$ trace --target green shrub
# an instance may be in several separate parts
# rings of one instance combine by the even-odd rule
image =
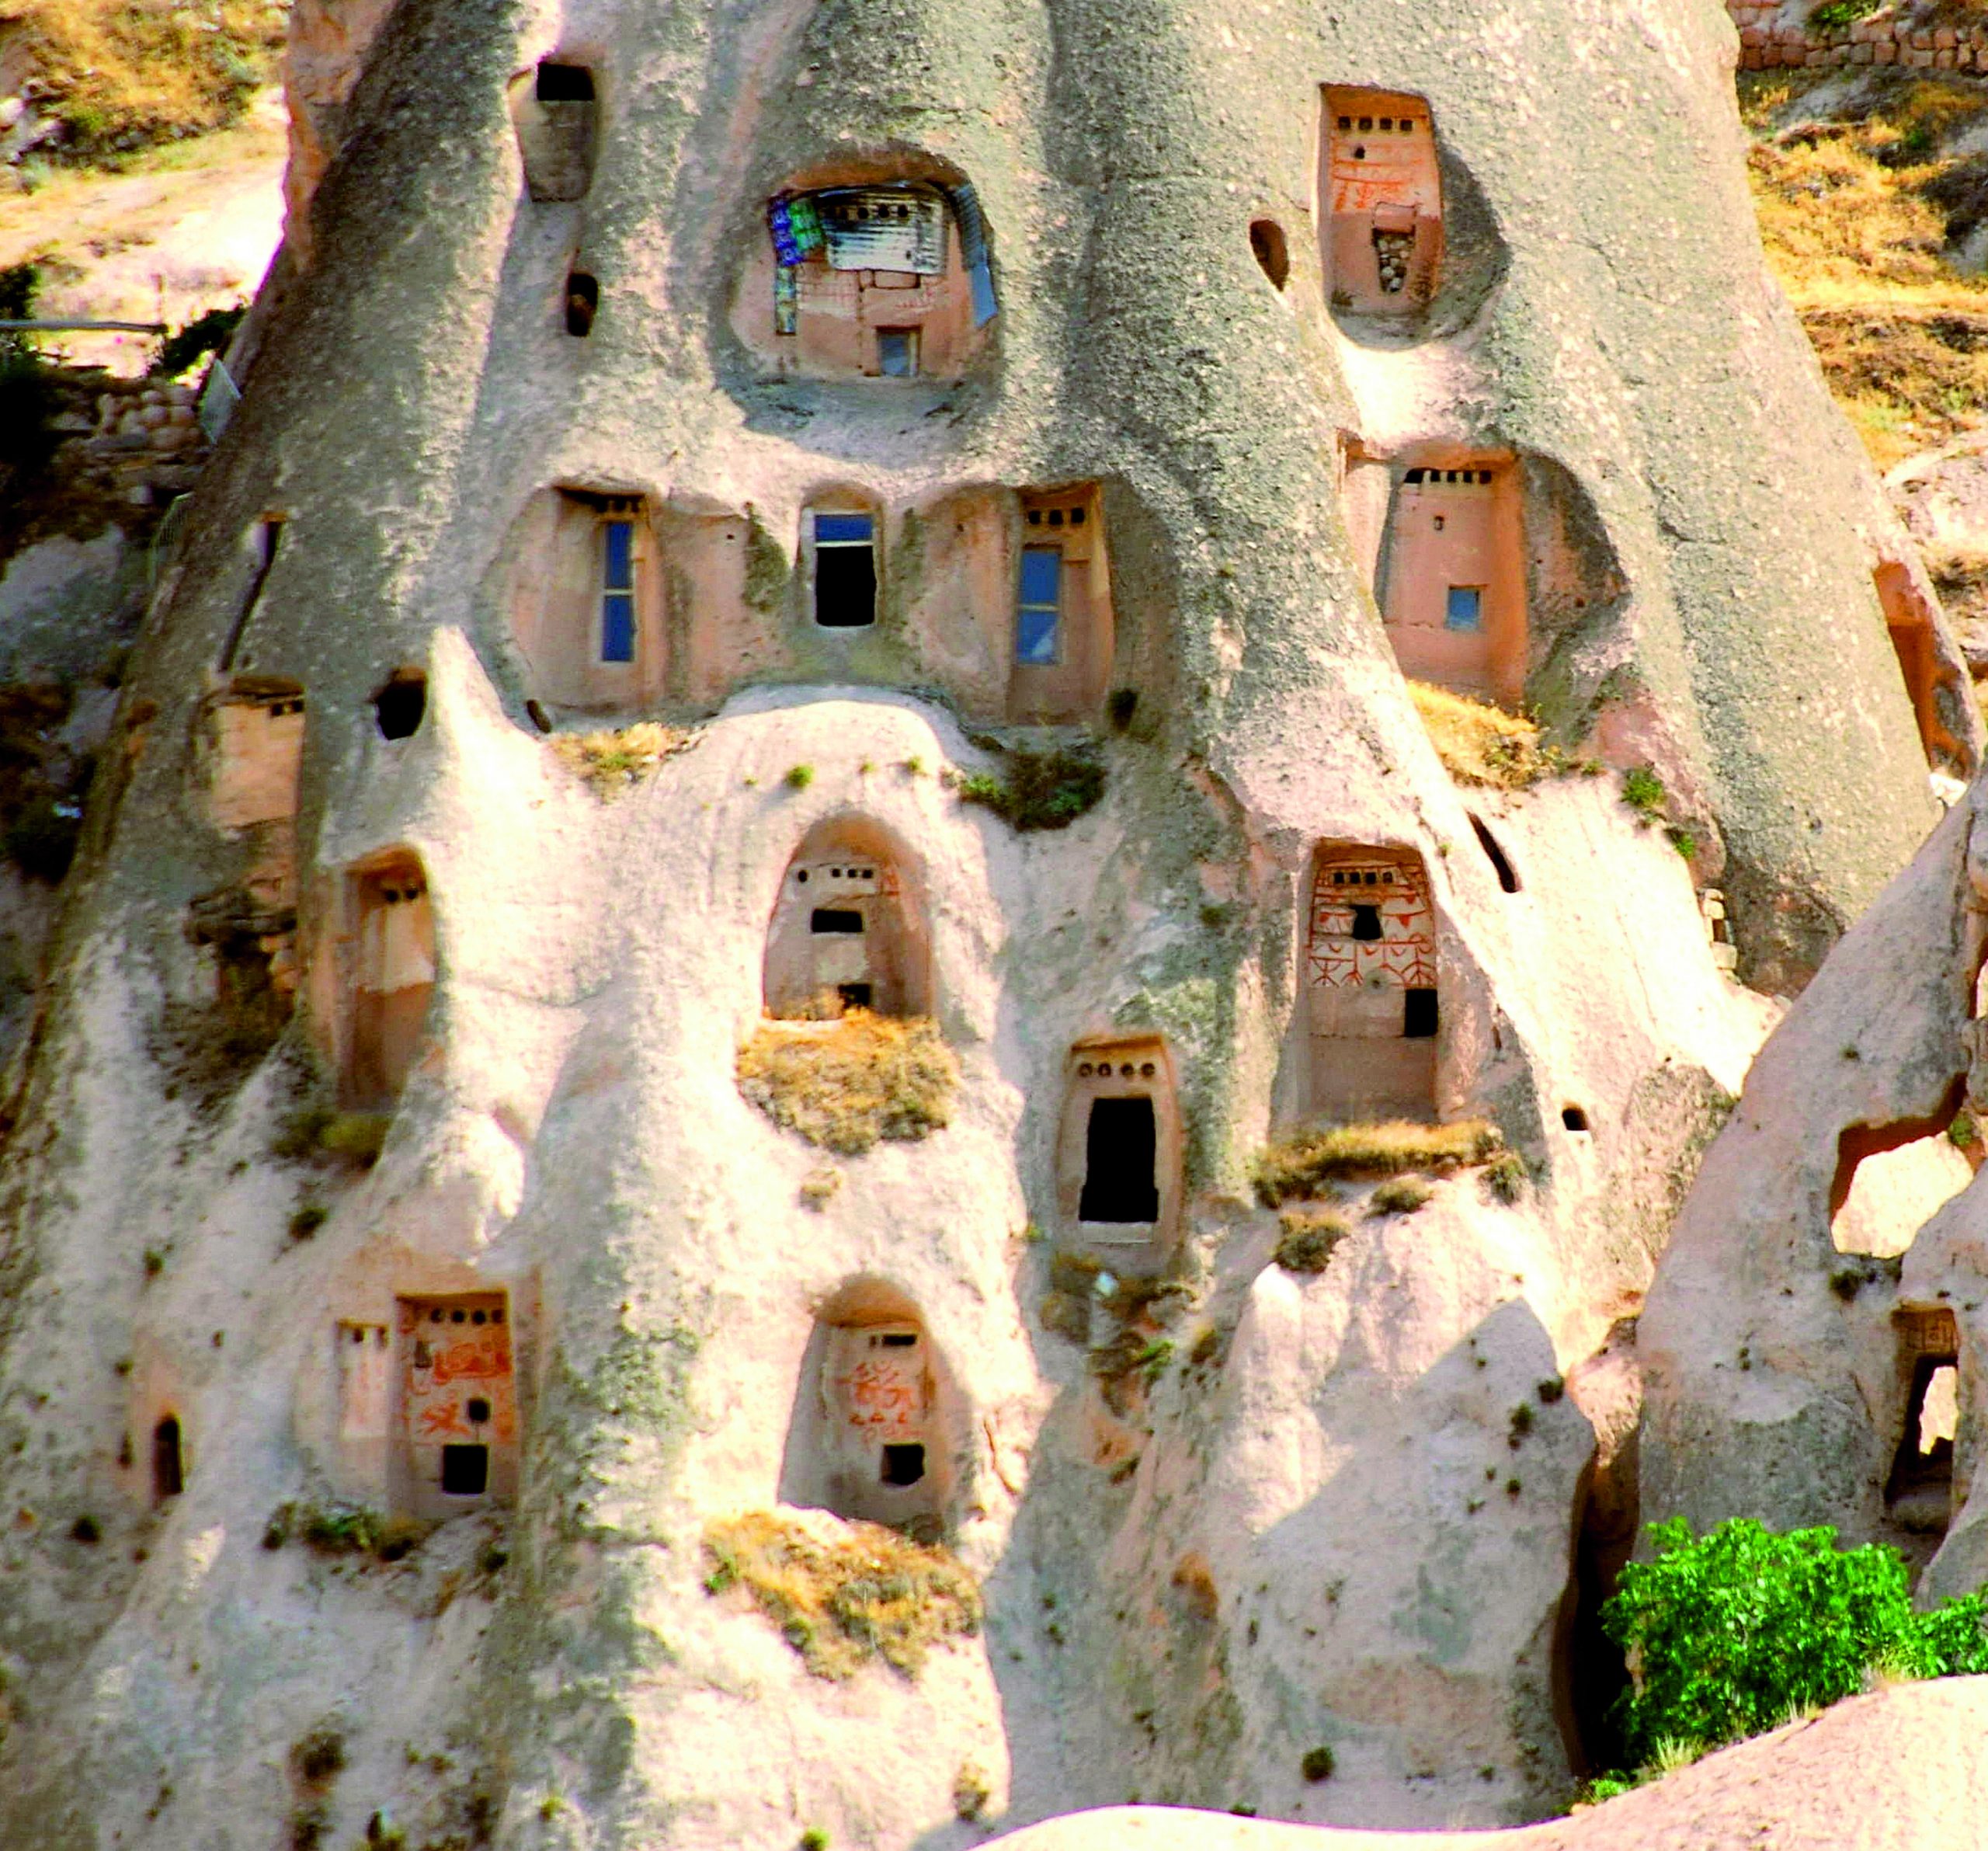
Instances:
[[[1308,1783],[1317,1783],[1330,1777],[1336,1769],[1336,1757],[1331,1746],[1322,1745],[1306,1751],[1301,1760],[1301,1773]]]
[[[1527,1174],[1524,1160],[1517,1153],[1508,1152],[1494,1160],[1485,1170],[1482,1180],[1485,1188],[1498,1200],[1508,1205],[1515,1204],[1521,1198]]]
[[[1639,1763],[1653,1760],[1664,1742],[1719,1745],[1777,1726],[1792,1715],[1858,1691],[1874,1665],[1905,1677],[1955,1675],[1988,1669],[1983,1596],[1969,1594],[1922,1616],[1912,1610],[1904,1564],[1896,1550],[1879,1544],[1840,1550],[1829,1526],[1777,1534],[1750,1518],[1730,1520],[1695,1540],[1680,1518],[1650,1526],[1656,1559],[1628,1565],[1600,1614],[1604,1628],[1636,1667],[1635,1685],[1621,1701],[1622,1734],[1628,1752]]]
[[[1065,828],[1093,808],[1103,796],[1106,776],[1103,762],[1087,752],[1062,749],[1040,753],[1017,747],[1006,753],[1001,773],[968,773],[958,778],[956,788],[961,801],[990,808],[1019,833]]]
[[[1383,1183],[1373,1192],[1368,1213],[1375,1216],[1413,1213],[1426,1205],[1434,1196],[1432,1187],[1416,1178],[1401,1177]]]
[[[1622,802],[1646,823],[1656,824],[1664,821],[1667,809],[1667,793],[1663,779],[1653,767],[1642,766],[1632,768],[1624,774],[1621,789]]]
[[[309,1202],[299,1206],[293,1214],[288,1225],[288,1233],[293,1240],[301,1240],[311,1238],[328,1219],[329,1210],[321,1203]]]
[[[1948,1126],[1947,1134],[1949,1141],[1958,1148],[1965,1150],[1980,1143],[1980,1132],[1976,1120],[1969,1111],[1963,1109],[1957,1114]]]
[[[1812,30],[1823,31],[1843,30],[1877,10],[1885,0],[1825,0],[1809,14],[1807,23]]]
[[[811,764],[800,764],[791,767],[785,775],[784,781],[788,787],[796,791],[805,790],[812,785],[815,777],[814,767]]]

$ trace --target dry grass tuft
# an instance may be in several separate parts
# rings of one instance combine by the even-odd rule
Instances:
[[[880,1658],[907,1678],[916,1677],[930,1646],[951,1636],[972,1637],[979,1631],[982,1609],[978,1586],[971,1574],[944,1549],[916,1543],[881,1526],[859,1522],[846,1526],[846,1534],[829,1541],[791,1518],[763,1511],[713,1522],[705,1532],[706,1589],[714,1595],[742,1585],[816,1676],[834,1681],[847,1680],[873,1659]]]
[[[827,1022],[764,1022],[738,1055],[736,1073],[741,1093],[780,1125],[816,1145],[846,1156],[862,1155],[880,1139],[918,1140],[949,1123],[950,1101],[958,1078],[958,1062],[930,1018],[890,1018],[853,1009],[836,1021]]]
[[[1557,749],[1541,746],[1539,727],[1531,721],[1437,687],[1410,680],[1408,691],[1442,763],[1457,783],[1511,790],[1521,789],[1541,779],[1576,768]]]
[[[1288,1272],[1301,1275],[1314,1275],[1325,1271],[1337,1246],[1352,1233],[1350,1224],[1340,1214],[1323,1209],[1303,1208],[1284,1211],[1280,1216],[1280,1238],[1274,1254],[1274,1262]]]
[[[610,801],[645,781],[669,758],[688,748],[697,737],[694,731],[645,722],[622,729],[555,736],[549,741],[555,754],[604,801]]]
[[[1486,1122],[1473,1120],[1440,1126],[1393,1122],[1309,1129],[1267,1148],[1256,1160],[1254,1181],[1264,1205],[1274,1208],[1315,1195],[1332,1181],[1385,1178],[1421,1171],[1441,1173],[1488,1162],[1503,1148],[1500,1132]]]
[[[59,161],[113,165],[140,148],[205,134],[228,126],[241,116],[256,89],[272,80],[284,39],[287,7],[270,0],[212,0],[197,6],[173,0],[0,0],[0,45],[25,49],[30,66],[50,87],[52,110],[66,124],[67,137],[51,151]]]

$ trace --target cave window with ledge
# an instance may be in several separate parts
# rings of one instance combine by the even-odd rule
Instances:
[[[1309,1110],[1317,1119],[1346,1122],[1401,1118],[1425,1122],[1434,1118],[1440,1013],[1435,920],[1429,881],[1420,858],[1411,851],[1334,844],[1319,850],[1312,876],[1306,962]]]
[[[818,826],[804,840],[785,872],[766,941],[763,994],[766,1014],[788,1020],[832,1019],[853,1007],[892,1018],[930,1013],[929,955],[920,915],[908,892],[896,846],[881,829],[855,818],[841,818]]]
[[[510,89],[511,112],[529,197],[536,203],[573,203],[583,200],[589,190],[596,153],[600,118],[593,72],[586,64],[550,57],[513,82]]]
[[[954,1485],[954,1449],[947,1439],[952,1389],[941,1359],[913,1304],[893,1288],[869,1282],[846,1289],[818,1317],[803,1364],[781,1475],[780,1499],[787,1504],[828,1509],[846,1520],[878,1522],[929,1541],[940,1540]]]
[[[817,628],[840,631],[871,628],[876,621],[879,581],[878,541],[880,523],[878,510],[870,506],[825,505],[811,508],[804,513],[803,572],[807,587],[809,614]]]
[[[423,1040],[436,980],[436,936],[426,875],[416,856],[398,851],[363,866],[349,876],[351,931],[348,942],[347,1013],[342,1063],[344,1102],[353,1109],[385,1111],[397,1102]]]
[[[1024,491],[1019,496],[1022,529],[1016,585],[1008,718],[1021,724],[1068,724],[1093,718],[1103,701],[1112,667],[1114,631],[1108,568],[1100,497],[1095,484],[1055,490]]]
[[[985,343],[985,331],[998,314],[986,231],[977,195],[968,183],[896,177],[851,178],[845,183],[828,182],[781,190],[767,202],[765,240],[759,241],[741,278],[733,320],[743,339],[784,372],[818,378],[901,381],[958,378]]]
[[[1954,1455],[1958,1439],[1961,1401],[1957,1320],[1951,1310],[1901,1309],[1894,1316],[1904,1418],[1885,1491],[1887,1515],[1901,1529],[1933,1536],[1943,1535],[1952,1521],[1954,1484]]]
[[[663,697],[668,670],[662,562],[656,523],[648,503],[639,496],[568,487],[541,492],[521,512],[512,533],[509,600],[513,635],[528,671],[534,700],[581,713],[616,712],[641,708]]]
[[[1392,491],[1379,563],[1378,598],[1391,645],[1404,675],[1473,698],[1515,704],[1524,697],[1528,643],[1522,492],[1517,471],[1509,457],[1479,457],[1457,463],[1413,464],[1402,469]]]
[[[1324,91],[1320,194],[1326,202],[1328,229],[1322,248],[1326,297],[1336,311],[1365,317],[1415,318],[1424,312],[1438,287],[1443,252],[1443,195],[1431,113],[1426,99],[1407,94],[1331,86]]]
[[[443,1518],[489,1501],[509,1502],[516,1497],[518,1472],[518,1424],[514,1380],[513,1338],[508,1295],[500,1291],[401,1298],[397,1303],[395,1332],[398,1365],[397,1441],[391,1494],[396,1508],[418,1517]]]
[[[1060,1204],[1065,1221],[1081,1244],[1114,1249],[1138,1249],[1154,1261],[1162,1258],[1177,1216],[1181,1156],[1180,1133],[1170,1056],[1163,1037],[1087,1039],[1072,1049],[1068,1062],[1058,1168]]]

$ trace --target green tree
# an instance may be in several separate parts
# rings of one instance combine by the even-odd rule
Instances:
[[[1634,1680],[1621,1713],[1625,1747],[1636,1763],[1650,1762],[1666,1742],[1714,1747],[1778,1725],[1792,1713],[1828,1704],[1860,1689],[1874,1665],[1903,1676],[1931,1676],[1988,1669],[1983,1597],[1968,1595],[1924,1616],[1913,1612],[1905,1566],[1896,1550],[1882,1544],[1838,1550],[1834,1529],[1826,1526],[1777,1535],[1753,1519],[1733,1519],[1694,1540],[1682,1519],[1650,1526],[1656,1558],[1628,1565],[1600,1616],[1607,1634],[1624,1648]]]

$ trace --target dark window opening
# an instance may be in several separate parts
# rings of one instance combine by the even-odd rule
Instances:
[[[1377,905],[1355,904],[1352,909],[1354,916],[1351,937],[1356,941],[1375,941],[1381,940],[1383,935],[1380,910]]]
[[[587,66],[549,61],[540,62],[537,69],[535,99],[540,103],[589,103],[595,100],[595,86],[590,69]]]
[[[1086,1166],[1079,1209],[1079,1220],[1104,1223],[1155,1223],[1159,1213],[1156,1174],[1157,1133],[1152,1099],[1141,1098],[1101,1098],[1093,1101],[1086,1126]]]
[[[868,1010],[873,1007],[874,987],[869,982],[851,982],[837,985],[837,995],[845,1009],[858,1009]]]
[[[881,1338],[881,1348],[914,1348],[918,1340],[915,1334],[908,1332],[885,1333]]]
[[[1469,813],[1468,819],[1482,849],[1496,873],[1501,889],[1507,894],[1521,891],[1521,884],[1511,865],[1486,824],[1475,813]]]
[[[599,288],[596,279],[585,273],[574,272],[567,280],[564,325],[568,335],[583,339],[589,335],[598,307]]]
[[[864,915],[857,910],[818,907],[812,910],[811,915],[811,932],[815,934],[861,934],[864,930]]]
[[[426,676],[417,671],[398,671],[374,694],[373,700],[378,731],[384,738],[394,741],[412,736],[421,725],[426,711]]]
[[[1570,1105],[1562,1109],[1561,1118],[1564,1128],[1571,1132],[1585,1133],[1590,1129],[1588,1118],[1583,1109],[1577,1106]]]
[[[153,1490],[155,1498],[161,1500],[182,1494],[184,1481],[180,1424],[175,1416],[169,1415],[159,1421],[154,1430],[152,1454]]]
[[[488,1487],[489,1448],[481,1444],[450,1444],[442,1447],[440,1489],[445,1494],[464,1496],[482,1495]]]
[[[1402,1035],[1406,1039],[1424,1039],[1436,1036],[1438,1028],[1438,993],[1434,988],[1411,988],[1406,990]]]
[[[900,1487],[914,1485],[921,1481],[926,1473],[926,1449],[922,1443],[887,1444],[883,1446],[880,1478],[884,1484]]]
[[[486,1424],[491,1419],[491,1407],[488,1400],[480,1397],[473,1397],[467,1401],[465,1407],[466,1418],[473,1425]]]
[[[815,517],[815,620],[822,628],[866,628],[875,621],[876,576],[872,520],[867,515],[822,515]]]
[[[1260,219],[1251,223],[1248,232],[1252,251],[1267,280],[1280,292],[1285,288],[1288,277],[1289,264],[1287,242],[1281,227],[1272,220]]]

